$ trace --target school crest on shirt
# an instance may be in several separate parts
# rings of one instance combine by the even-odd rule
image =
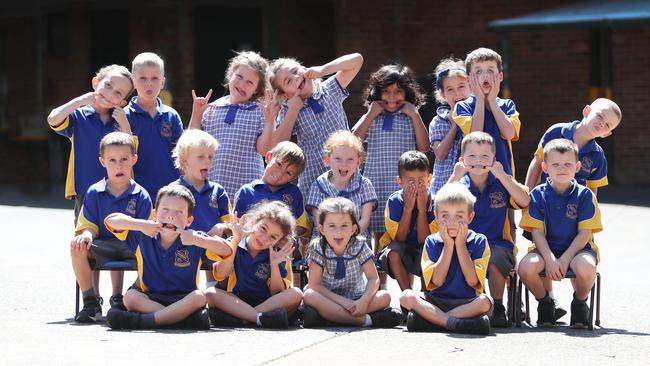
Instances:
[[[493,192],[489,194],[490,200],[490,207],[493,208],[501,208],[505,206],[506,205],[505,203],[504,196],[503,192]]]
[[[218,208],[218,199],[217,195],[213,193],[210,197],[210,201],[209,206],[213,208]]]
[[[136,215],[137,203],[137,202],[136,198],[130,198],[128,202],[125,210],[127,214],[132,215]]]
[[[282,202],[283,202],[289,206],[290,207],[292,207],[293,197],[291,195],[287,194],[283,194],[282,198]]]
[[[593,169],[593,161],[588,157],[586,156],[585,155],[581,161],[581,170],[586,173],[591,173]]]
[[[577,205],[575,204],[567,204],[566,217],[570,219],[575,220],[577,219]]]
[[[185,249],[175,250],[175,256],[174,265],[177,267],[186,267],[190,266],[189,250]]]
[[[168,138],[172,137],[172,126],[171,122],[167,121],[163,121],[161,127],[161,136]]]
[[[256,272],[255,271],[255,276],[259,279],[264,280],[268,279],[270,276],[270,264],[268,263],[261,263],[259,264],[258,264]]]

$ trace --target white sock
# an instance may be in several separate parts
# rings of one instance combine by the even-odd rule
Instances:
[[[367,314],[366,313],[365,320],[365,321],[362,327],[368,327],[372,326],[372,321],[371,317]]]
[[[554,299],[553,291],[552,288],[549,292],[548,290],[549,297]]]
[[[260,320],[262,313],[258,313],[257,316],[256,320],[256,324],[261,327],[262,325]]]
[[[206,281],[206,288],[208,288],[216,286],[217,282],[218,281]]]

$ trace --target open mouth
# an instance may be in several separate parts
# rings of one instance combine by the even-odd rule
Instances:
[[[115,174],[115,177],[120,178],[125,176],[125,174],[121,172],[119,172]]]
[[[486,89],[490,87],[490,83],[488,81],[484,81],[482,85],[483,85],[483,88],[487,88]]]
[[[346,177],[348,175],[349,171],[350,170],[343,170],[339,169],[338,171],[340,176],[342,177]]]
[[[201,169],[200,172],[202,179],[207,179],[208,173],[208,169]]]
[[[488,167],[484,165],[470,165],[469,168],[472,169],[485,169]]]
[[[304,87],[306,83],[306,79],[304,77],[300,83],[299,82],[298,88],[299,90],[303,90]]]
[[[178,227],[170,223],[163,223],[162,226],[163,228],[168,229],[174,231],[175,231],[179,228]]]

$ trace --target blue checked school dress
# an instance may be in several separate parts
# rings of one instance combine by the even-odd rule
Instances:
[[[458,161],[461,143],[463,136],[462,132],[458,129],[454,142],[445,159],[441,160],[435,159],[429,192],[435,194],[447,181],[451,175],[456,162]],[[433,142],[443,140],[451,128],[457,128],[448,118],[450,112],[450,107],[446,105],[438,107],[436,115],[430,124],[429,129],[430,150],[433,151]]]

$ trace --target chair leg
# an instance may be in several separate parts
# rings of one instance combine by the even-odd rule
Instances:
[[[596,288],[596,284],[593,284],[591,289],[590,298],[590,302],[589,321],[588,328],[589,330],[593,330],[593,321],[595,309],[594,308],[595,294]]]
[[[524,291],[525,293],[525,321],[530,325],[532,325],[530,318],[530,311],[529,296],[529,292],[527,288],[526,287]]]
[[[76,299],[75,304],[75,308],[74,317],[75,315],[75,318],[79,311],[80,299],[80,290],[78,282],[75,281],[76,288],[75,289]]]
[[[596,326],[600,326],[600,316],[601,304],[600,300],[601,290],[601,278],[600,273],[597,272],[596,283],[596,317],[595,324]]]
[[[516,314],[515,310],[516,292],[517,282],[516,278],[517,278],[516,272],[512,271],[509,275],[508,301],[508,325],[511,326],[516,322]]]
[[[516,294],[517,296],[517,308],[519,308],[521,303],[522,303],[522,288],[523,284],[521,280],[522,279],[518,279],[517,284],[518,282]],[[522,326],[522,322],[523,320],[519,317],[524,314],[520,314],[518,309],[516,309],[515,312],[515,318],[517,328]]]

